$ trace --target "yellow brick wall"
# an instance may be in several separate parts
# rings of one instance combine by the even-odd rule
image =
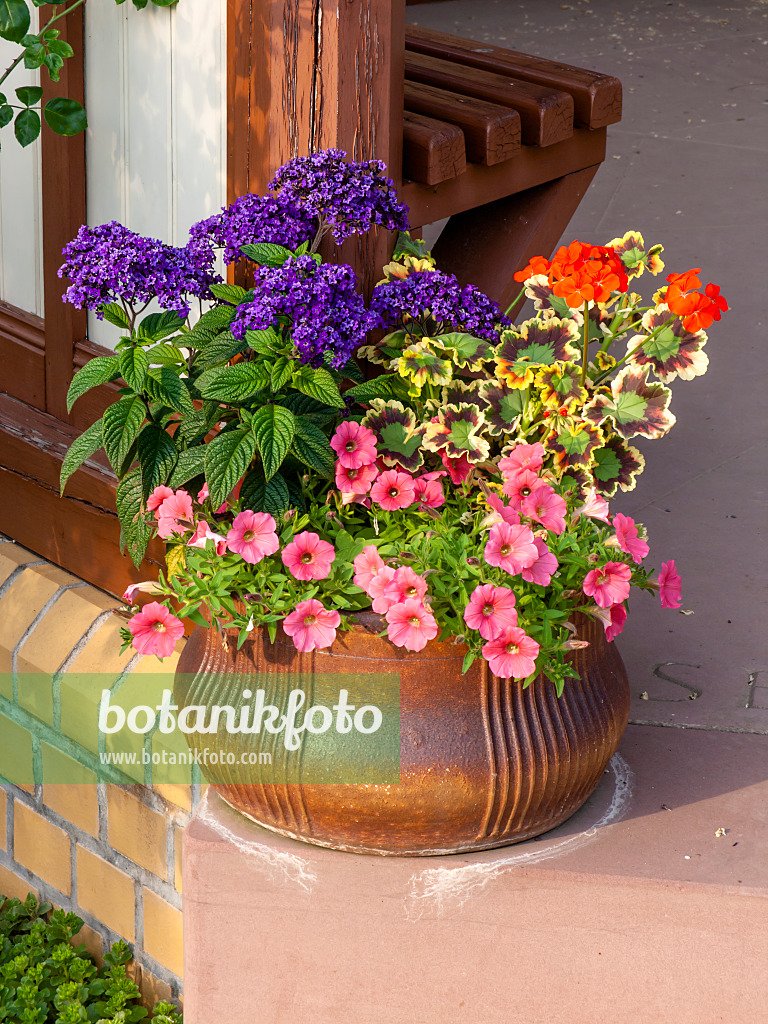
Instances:
[[[158,784],[156,789],[140,784],[119,786],[98,782],[86,759],[98,751],[93,704],[96,695],[78,683],[77,673],[105,673],[115,680],[123,673],[167,673],[170,687],[177,657],[163,662],[120,653],[119,628],[126,624],[117,601],[6,539],[0,537],[0,895],[24,898],[28,892],[77,913],[85,922],[80,938],[97,958],[118,938],[126,939],[134,953],[132,972],[148,1006],[161,998],[180,1002],[182,987],[181,841],[184,829],[200,796],[200,785]],[[61,776],[75,780],[70,785],[41,781]],[[50,685],[41,682],[43,672],[53,679]]]

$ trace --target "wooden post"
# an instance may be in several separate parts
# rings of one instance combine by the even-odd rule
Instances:
[[[229,73],[230,202],[245,191],[263,193],[276,170],[290,158],[330,148],[341,148],[354,160],[383,159],[397,186],[401,179],[404,60],[404,0],[264,0],[256,6],[248,0],[229,0],[230,50]],[[337,258],[354,265],[367,291],[379,273],[392,239],[384,232],[372,232],[365,236],[357,236],[343,246]],[[246,57],[245,37],[250,39]]]

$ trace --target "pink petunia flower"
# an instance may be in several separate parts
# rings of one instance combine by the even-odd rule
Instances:
[[[174,490],[164,485],[161,485],[154,488],[151,494],[147,500],[147,509],[154,512],[166,499],[174,495]]]
[[[371,582],[385,565],[375,545],[370,544],[366,546],[360,554],[353,561],[355,572],[353,579],[354,584],[367,592]]]
[[[372,600],[372,610],[378,614],[385,614],[391,606],[393,602],[388,598],[385,592],[388,585],[393,579],[396,571],[394,567],[384,565],[366,588],[366,592]]]
[[[441,477],[446,476],[446,472],[441,471],[424,474],[414,480],[416,500],[421,507],[438,508],[445,504],[445,498],[442,485],[439,481]]]
[[[199,504],[209,498],[209,489],[206,481],[196,496]],[[228,507],[227,502],[224,502],[215,512],[215,514],[222,514],[227,511]],[[238,492],[239,490],[239,483],[238,485]]]
[[[662,608],[677,608],[682,604],[681,591],[681,578],[677,572],[675,561],[671,560],[662,563],[662,568],[658,578],[660,597]]]
[[[346,468],[355,469],[374,463],[377,455],[376,448],[376,436],[372,430],[354,421],[343,421],[338,427],[330,441],[330,445],[336,453],[339,462]]]
[[[393,605],[411,599],[417,599],[422,602],[428,590],[427,581],[408,567],[401,567],[396,570],[392,579],[384,588],[383,596]]]
[[[180,488],[164,499],[155,511],[155,517],[158,523],[157,530],[159,536],[165,539],[169,539],[175,534],[182,534],[192,526],[183,524],[191,524],[193,518],[192,499],[188,492]]]
[[[508,505],[495,495],[489,493],[486,497],[486,501],[492,510],[492,512],[484,518],[482,525],[485,527],[490,526],[502,521],[512,525],[516,525],[520,523],[520,513]]]
[[[283,563],[296,578],[303,581],[311,579],[325,579],[330,573],[331,565],[335,558],[335,551],[333,545],[323,540],[316,533],[304,531],[294,537],[293,541],[284,549],[281,555]]]
[[[593,597],[598,606],[605,608],[617,603],[623,602],[629,596],[631,572],[629,566],[618,562],[609,562],[601,567],[596,568],[587,573],[582,588],[585,594]]]
[[[482,652],[493,674],[499,678],[510,678],[525,679],[535,671],[535,661],[541,646],[518,627],[508,627],[503,633],[483,645]]]
[[[421,651],[430,640],[434,639],[438,632],[438,627],[435,619],[431,612],[417,599],[410,599],[404,602],[391,606],[385,615],[388,623],[387,632],[388,638],[395,646],[402,647],[412,651]]]
[[[513,509],[520,511],[523,499],[529,496],[540,482],[536,473],[526,469],[504,475],[502,493],[509,498],[509,504]]]
[[[521,524],[513,525],[505,522],[492,526],[484,552],[485,559],[488,564],[500,567],[512,575],[518,574],[525,568],[532,566],[539,556],[538,550],[534,542],[534,536],[529,527]]]
[[[608,524],[611,522],[608,501],[599,495],[593,486],[589,491],[583,504],[574,510],[572,518],[574,525],[580,516],[584,515],[601,520]]]
[[[343,493],[359,495],[367,494],[379,473],[378,469],[375,464],[366,465],[355,468],[348,468],[337,462],[335,470],[335,479],[336,487]]]
[[[276,533],[275,519],[267,513],[245,510],[236,516],[226,538],[227,546],[229,550],[239,554],[248,564],[256,564],[268,555],[274,554],[279,549],[279,540]]]
[[[523,515],[532,518],[554,534],[559,535],[565,530],[565,515],[567,507],[564,499],[554,491],[552,487],[546,484],[540,483],[532,491],[529,495],[522,500],[521,511]]]
[[[311,599],[299,603],[294,610],[283,621],[282,626],[286,634],[292,638],[295,648],[303,654],[317,649],[323,649],[331,646],[336,637],[336,631],[340,623],[339,611],[325,609],[321,602],[315,599]]]
[[[516,599],[514,593],[508,588],[495,586],[491,584],[483,584],[475,588],[463,613],[464,622],[472,629],[477,629],[483,639],[490,640],[500,635],[508,628],[517,625]]]
[[[639,563],[649,554],[649,545],[639,537],[637,525],[633,519],[618,512],[613,519],[613,523],[616,533],[616,539],[621,550],[631,555],[635,563]]]
[[[545,450],[544,445],[538,442],[532,445],[520,443],[513,448],[508,455],[499,460],[498,466],[502,473],[514,473],[521,470],[529,470],[535,473],[542,467]]]
[[[458,485],[462,484],[472,472],[473,466],[466,455],[462,455],[457,458],[451,458],[443,452],[440,453],[441,460],[453,484]]]
[[[208,541],[214,541],[216,546],[216,552],[219,556],[227,551],[227,539],[223,536],[213,531],[205,520],[200,520],[193,535],[187,542],[187,546],[204,549]]]
[[[153,581],[144,581],[138,583],[132,584],[128,586],[122,596],[123,601],[130,605],[134,602],[135,595],[140,592],[149,593],[161,593],[158,584]]]
[[[609,622],[604,625],[605,635],[608,642],[612,642],[615,637],[621,634],[626,623],[628,615],[626,606],[622,603],[618,603],[611,606],[609,610]]]
[[[386,510],[391,511],[408,507],[415,501],[415,486],[413,478],[410,474],[392,469],[384,472],[377,478],[371,489],[370,498]]]
[[[133,636],[132,645],[141,655],[156,655],[161,658],[170,656],[174,651],[178,640],[183,636],[184,627],[181,621],[171,613],[168,608],[157,602],[150,602],[129,621],[129,630]]]
[[[522,569],[521,575],[524,580],[542,586],[548,586],[558,565],[555,555],[550,552],[544,540],[534,536],[534,543],[537,549],[538,559],[530,566]]]

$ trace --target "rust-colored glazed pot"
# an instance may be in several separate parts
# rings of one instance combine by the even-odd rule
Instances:
[[[303,782],[295,753],[287,754],[273,737],[233,734],[225,738],[232,752],[259,751],[268,737],[273,760],[272,768],[249,767],[246,784],[236,768],[218,767],[214,788],[230,805],[270,830],[310,843],[346,851],[395,855],[435,855],[480,850],[516,843],[552,829],[573,814],[593,792],[627,725],[630,687],[616,646],[606,643],[600,623],[584,620],[580,633],[591,645],[569,655],[580,678],[568,680],[559,699],[553,684],[541,675],[525,690],[520,682],[494,678],[484,661],[477,660],[466,675],[461,673],[465,647],[431,641],[421,653],[406,652],[380,637],[381,619],[362,615],[352,631],[340,634],[330,649],[300,655],[280,629],[272,645],[265,630],[256,630],[238,652],[234,630],[226,645],[214,630],[195,629],[186,645],[178,667],[175,696],[179,706],[234,705],[248,675],[264,688],[270,703],[283,707],[297,679],[332,678],[334,673],[399,675],[400,723],[400,783],[343,784]],[[193,750],[210,744],[211,737],[194,733],[186,736]],[[327,760],[332,763],[338,738],[326,733],[330,745]],[[279,757],[284,756],[285,775],[281,777]]]

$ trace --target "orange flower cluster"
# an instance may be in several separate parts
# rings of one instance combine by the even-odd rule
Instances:
[[[569,246],[560,247],[551,262],[540,256],[532,258],[527,267],[514,275],[515,280],[523,282],[535,274],[546,275],[550,286],[555,295],[564,299],[570,308],[579,308],[588,302],[608,302],[613,292],[627,292],[628,278],[619,254],[612,248],[573,241]]]
[[[708,328],[713,322],[721,320],[721,311],[728,311],[728,305],[724,297],[720,295],[720,287],[711,283],[707,284],[703,294],[695,289],[701,288],[701,281],[698,276],[701,268],[694,268],[681,274],[669,274],[667,279],[670,283],[666,291],[664,299],[670,311],[680,316],[686,330],[694,332]]]

